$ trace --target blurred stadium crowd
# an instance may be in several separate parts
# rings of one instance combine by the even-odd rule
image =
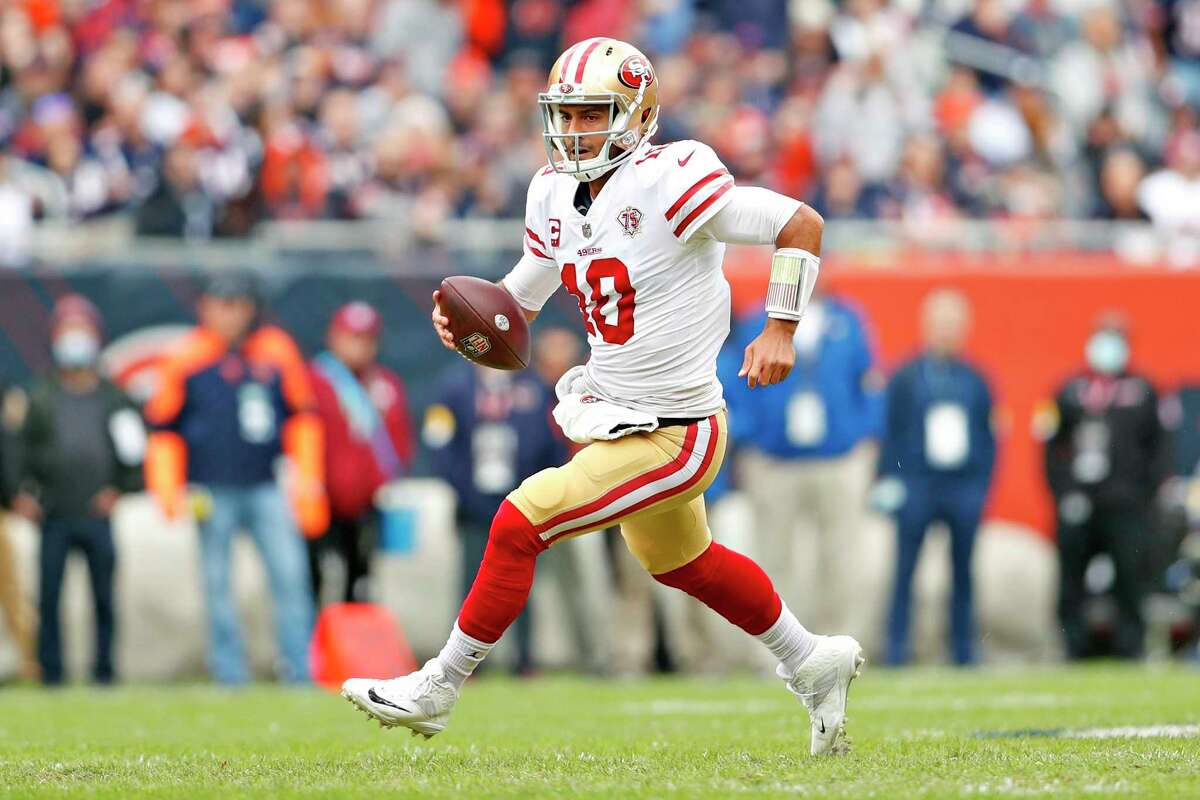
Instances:
[[[520,217],[528,177],[544,159],[533,98],[563,43],[602,34],[638,42],[658,66],[664,110],[660,141],[696,137],[714,145],[737,178],[811,200],[827,218],[887,218],[920,222],[958,217],[1148,219],[1169,227],[1195,226],[1200,218],[1200,130],[1200,3],[1195,0],[961,0],[884,2],[877,0],[519,0],[9,0],[0,6],[0,202],[5,240],[12,241],[42,216],[82,220],[121,211],[134,213],[140,233],[197,238],[246,235],[259,220],[398,218],[431,233],[450,217]]]

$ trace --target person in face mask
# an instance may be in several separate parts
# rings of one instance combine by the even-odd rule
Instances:
[[[111,517],[122,495],[141,490],[141,466],[146,436],[139,411],[129,398],[100,374],[99,361],[102,339],[99,311],[80,295],[66,295],[56,303],[51,319],[51,352],[55,368],[32,384],[16,434],[16,492],[12,510],[41,526],[38,655],[44,683],[55,686],[64,680],[59,625],[59,602],[66,559],[71,548],[81,549],[87,560],[95,606],[96,632],[94,679],[101,684],[114,681],[112,648],[115,632],[113,581],[116,557],[112,533]]]
[[[1084,347],[1086,371],[1072,378],[1059,390],[1045,435],[1045,470],[1056,505],[1057,541],[1060,558],[1059,616],[1068,657],[1076,660],[1101,653],[1086,622],[1087,585],[1084,577],[1093,556],[1104,552],[1112,558],[1113,569],[1112,590],[1117,610],[1110,650],[1119,657],[1136,658],[1142,654],[1144,634],[1142,561],[1148,549],[1147,522],[1153,500],[1169,474],[1168,452],[1155,389],[1146,378],[1129,370],[1131,351],[1126,323],[1120,316],[1109,312],[1098,320]]]

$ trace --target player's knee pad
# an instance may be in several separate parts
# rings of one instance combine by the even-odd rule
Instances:
[[[528,477],[510,494],[509,498],[516,501],[519,506],[526,508],[537,518],[552,512],[562,504],[566,495],[566,475],[563,467],[552,467],[540,471]]]
[[[547,548],[547,544],[541,540],[532,524],[518,508],[506,499],[501,505],[493,519],[489,532],[489,546],[536,555]]]

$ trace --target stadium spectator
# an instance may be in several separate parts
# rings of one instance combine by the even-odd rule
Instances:
[[[138,210],[136,220],[137,232],[142,235],[206,240],[212,236],[216,219],[217,210],[211,198],[203,189],[200,183],[197,152],[190,145],[180,143],[170,149],[165,156],[162,173],[153,192],[146,198]]]
[[[0,267],[24,267],[30,262],[34,226],[39,218],[65,218],[67,211],[67,197],[61,186],[48,171],[19,158],[7,151],[7,143],[0,141]]]
[[[1096,201],[1095,215],[1100,218],[1124,221],[1140,221],[1148,218],[1138,204],[1139,187],[1145,176],[1145,164],[1136,152],[1128,148],[1114,148],[1105,154],[1099,175],[1099,191]]]
[[[1009,8],[1002,0],[974,0],[970,13],[954,24],[953,30],[964,38],[949,43],[951,52],[962,51],[965,57],[973,48],[977,52],[989,46],[989,52],[1001,54],[996,57],[1000,62],[1000,70],[976,68],[975,73],[982,91],[990,95],[1001,94],[1006,87],[1005,71],[1011,71],[1021,54],[1020,49],[1023,43],[1013,26],[1014,21]]]
[[[941,142],[932,136],[920,135],[911,137],[905,145],[899,172],[888,188],[886,198],[879,201],[877,214],[882,217],[896,219],[919,226],[957,217],[959,213],[953,198],[945,185],[945,159]]]
[[[1195,128],[1181,133],[1166,151],[1166,167],[1145,177],[1138,188],[1138,203],[1155,225],[1170,232],[1185,233],[1195,236],[1200,232],[1200,128]]]
[[[1085,5],[1080,14],[1080,38],[1065,44],[1052,63],[1049,76],[1050,84],[1075,135],[1080,137],[1093,119],[1110,107],[1125,133],[1142,145],[1153,146],[1160,139],[1164,121],[1162,103],[1155,98],[1155,79],[1158,68],[1142,31],[1122,25],[1117,4],[1095,3]]]
[[[451,370],[439,390],[437,402],[426,410],[422,439],[429,449],[434,472],[454,488],[457,498],[456,518],[462,543],[462,593],[465,598],[484,556],[489,526],[506,495],[518,485],[522,476],[560,465],[566,461],[566,443],[549,423],[554,396],[536,375],[526,372],[512,373],[466,365]],[[519,674],[527,674],[533,670],[531,613],[527,606],[516,622],[517,659],[513,669]]]
[[[896,666],[909,662],[912,583],[920,548],[930,525],[939,521],[949,528],[952,562],[952,583],[950,625],[951,657],[956,664],[967,665],[976,659],[971,558],[983,508],[988,493],[995,457],[995,443],[991,425],[992,399],[985,377],[961,355],[970,329],[970,308],[965,297],[953,289],[937,289],[926,298],[921,312],[925,351],[896,370],[887,388],[885,431],[879,457],[879,480],[873,491],[874,505],[893,514],[896,522],[898,547],[887,633],[887,662]]]
[[[307,559],[297,526],[307,535],[318,535],[328,529],[329,513],[323,489],[322,432],[307,368],[293,340],[283,330],[262,322],[258,283],[247,273],[225,272],[214,275],[199,303],[199,326],[173,350],[161,369],[160,383],[145,412],[153,430],[147,460],[147,483],[167,517],[178,517],[190,502],[199,524],[203,579],[208,609],[210,670],[217,682],[239,685],[249,680],[231,588],[231,550],[234,537],[243,527],[254,537],[271,587],[283,680],[294,682],[308,681],[307,649],[313,614]],[[286,455],[283,486],[276,481],[276,460]]]
[[[40,550],[38,655],[44,684],[59,685],[64,679],[60,633],[59,606],[68,551],[79,548],[87,558],[95,609],[96,641],[92,676],[98,684],[114,681],[113,644],[115,633],[114,575],[116,558],[111,517],[122,495],[139,490],[146,437],[140,414],[130,399],[100,375],[98,365],[102,336],[99,312],[91,302],[78,295],[65,295],[56,303],[51,319],[51,347],[55,367],[52,373],[36,381],[25,396],[11,397],[13,417],[21,417],[17,426],[14,511],[41,526]]]
[[[1200,7],[1198,0],[1167,0],[1164,4],[1166,12],[1162,34],[1169,60],[1173,80],[1178,83],[1182,101],[1195,108],[1200,108],[1200,34],[1195,23]]]
[[[762,562],[771,564],[778,591],[791,608],[802,609],[816,631],[862,629],[863,619],[851,619],[858,582],[856,569],[862,562],[864,510],[874,470],[875,451],[866,443],[880,433],[883,379],[876,370],[870,337],[860,312],[839,299],[818,293],[809,304],[793,339],[797,358],[788,382],[776,392],[751,391],[734,373],[721,375],[731,419],[731,433],[741,449],[738,474],[755,510],[757,539]],[[739,354],[763,326],[766,314],[739,322],[727,347]],[[721,364],[736,371],[741,362],[730,358]],[[803,553],[806,569],[799,571],[797,553]]]
[[[879,186],[865,185],[854,164],[849,158],[843,158],[830,165],[810,204],[827,220],[868,219],[878,216],[880,206],[886,196],[886,190]]]
[[[1086,371],[1068,380],[1055,398],[1056,421],[1047,431],[1045,450],[1046,477],[1056,502],[1060,576],[1059,617],[1069,658],[1080,659],[1097,653],[1087,621],[1087,567],[1096,553],[1108,553],[1114,567],[1112,591],[1117,606],[1111,648],[1120,658],[1138,658],[1143,652],[1144,640],[1142,564],[1147,551],[1148,517],[1151,505],[1170,473],[1167,443],[1160,419],[1156,391],[1147,378],[1129,369],[1131,347],[1123,318],[1111,312],[1100,317],[1084,348]]]
[[[346,572],[343,600],[365,602],[372,596],[367,582],[377,529],[374,495],[385,483],[406,473],[412,465],[413,441],[405,385],[395,373],[376,362],[383,319],[373,306],[359,300],[339,307],[331,319],[326,338],[327,349],[311,361],[312,383],[325,437],[325,482],[331,517],[328,531],[308,542],[314,599],[322,602],[323,556],[332,550],[341,558]]]

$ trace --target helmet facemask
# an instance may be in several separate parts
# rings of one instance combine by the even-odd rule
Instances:
[[[543,117],[543,140],[549,162],[557,172],[571,175],[581,182],[589,182],[600,177],[620,164],[634,152],[642,141],[647,140],[657,129],[657,111],[642,134],[643,124],[646,120],[632,118],[640,108],[645,86],[640,87],[635,98],[631,99],[614,92],[586,94],[572,94],[572,84],[559,84],[568,91],[539,93],[538,101]],[[604,130],[573,133],[562,132],[559,111],[561,105],[590,105],[608,107],[609,123]],[[605,137],[600,152],[592,158],[580,160],[580,140],[593,137]]]

